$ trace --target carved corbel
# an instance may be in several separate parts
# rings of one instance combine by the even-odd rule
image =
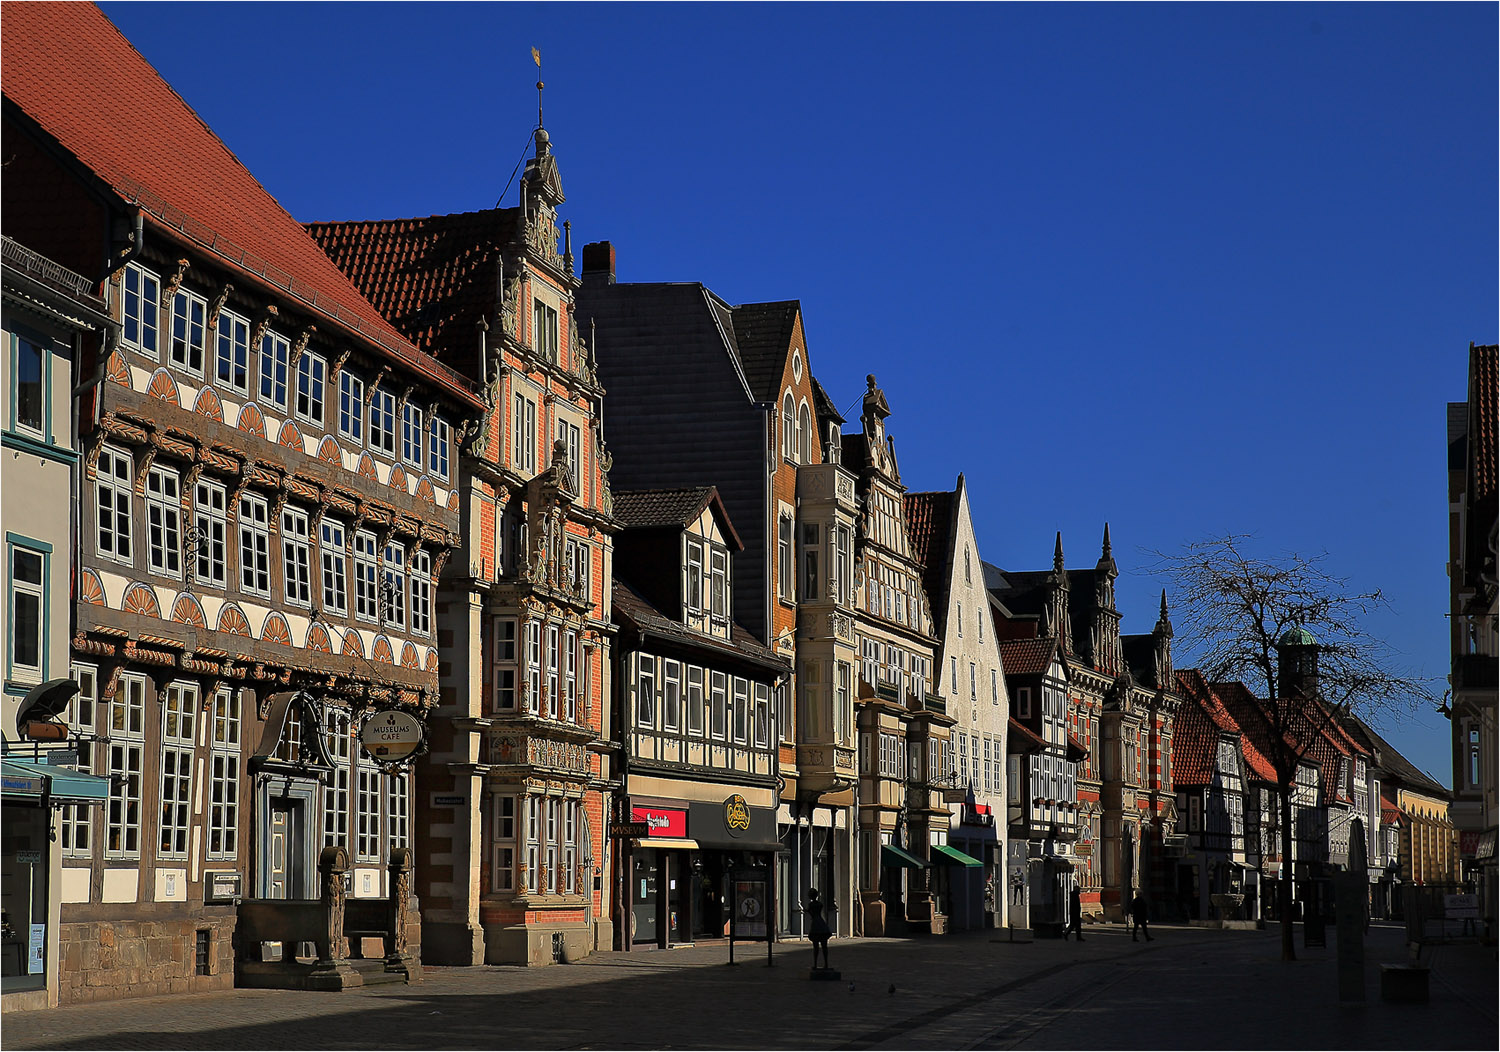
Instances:
[[[107,438],[107,432],[101,427],[93,432],[85,449],[85,463],[87,475],[92,476],[97,475],[97,465],[102,446]]]
[[[372,404],[375,395],[384,379],[391,371],[391,366],[388,364],[382,364],[379,368],[374,378],[368,386],[365,395],[365,402],[367,407]]]
[[[288,369],[290,373],[295,371],[300,358],[305,351],[312,336],[317,331],[315,325],[309,324],[300,330],[294,340],[290,351]]]
[[[250,342],[250,353],[254,353],[261,344],[267,330],[279,317],[279,310],[275,304],[267,304],[257,318]]]
[[[137,493],[144,495],[145,489],[145,480],[148,473],[161,449],[162,441],[161,436],[154,430],[148,430],[148,443],[145,453],[141,456],[134,484],[134,488]]]
[[[163,283],[162,288],[160,306],[164,309],[170,306],[175,295],[182,285],[186,273],[191,265],[190,260],[182,258],[176,261],[177,269],[169,279]]]
[[[239,480],[229,498],[228,503],[230,508],[237,509],[239,500],[249,486],[257,466],[257,461],[252,457],[246,457],[242,464],[239,475]]]
[[[310,534],[315,535],[319,532],[322,521],[330,506],[326,493],[320,487],[319,494],[319,499],[310,513],[309,517],[310,527]]]
[[[402,392],[397,401],[397,410],[398,416],[403,413],[409,401],[411,395],[415,389],[414,385],[408,385]]]
[[[269,515],[270,525],[274,528],[279,529],[280,518],[289,497],[289,492],[286,475],[278,472],[271,509]]]
[[[355,533],[360,531],[368,520],[368,510],[364,500],[356,501],[356,510],[351,523],[349,535],[351,539]]]
[[[437,551],[433,559],[431,575],[434,581],[438,580],[441,576],[443,570],[450,558],[453,550],[451,547],[443,547]],[[478,577],[479,573],[471,573],[471,576]]]
[[[330,374],[330,383],[336,383],[338,378],[352,352],[346,347],[337,357],[331,367]]]
[[[113,703],[116,697],[123,668],[123,664],[116,664],[112,669],[101,691],[101,700]]]
[[[220,313],[223,309],[234,287],[232,283],[225,283],[220,291],[210,305],[208,321],[208,327],[216,330],[217,322]]]

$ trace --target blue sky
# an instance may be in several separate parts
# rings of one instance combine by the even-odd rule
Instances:
[[[1496,5],[435,5],[103,4],[107,14],[293,215],[302,220],[385,218],[490,208],[500,199],[537,116],[531,45],[543,50],[547,124],[559,160],[575,242],[614,241],[620,280],[700,280],[731,303],[800,298],[815,372],[842,406],[854,402],[872,371],[887,393],[905,483],[914,490],[948,488],[965,472],[984,558],[1013,570],[1046,567],[1059,529],[1072,566],[1093,564],[1105,520],[1111,522],[1125,632],[1149,631],[1161,583],[1142,574],[1151,550],[1230,531],[1256,534],[1265,550],[1324,551],[1358,589],[1383,588],[1392,606],[1369,625],[1439,687],[1447,669],[1445,402],[1464,398],[1467,342],[1497,339]],[[1375,720],[1417,765],[1450,782],[1447,722],[1429,712],[1397,724]]]

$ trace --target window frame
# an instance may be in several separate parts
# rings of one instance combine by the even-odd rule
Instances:
[[[322,355],[305,350],[298,359],[296,367],[296,397],[292,415],[322,431],[326,428],[328,392],[328,362]]]
[[[424,425],[425,415],[421,408],[409,400],[401,406],[401,459],[404,464],[421,472],[425,462],[426,430]]]
[[[213,479],[201,477],[195,481],[193,489],[193,528],[196,532],[192,573],[194,584],[222,590],[227,587],[229,558],[228,491],[223,484]]]
[[[288,398],[292,383],[290,363],[290,343],[287,338],[268,328],[263,334],[258,352],[258,383],[256,389],[259,395],[259,400],[275,408],[284,414],[288,409]]]
[[[182,580],[184,559],[181,475],[176,469],[160,464],[153,464],[147,472],[145,483],[145,502],[147,545],[147,568],[149,572],[176,580]]]
[[[252,330],[248,319],[225,308],[221,308],[214,323],[215,335],[215,381],[227,389],[248,399],[251,389],[251,360],[250,339]],[[234,379],[236,371],[240,377],[239,383]]]
[[[396,460],[397,450],[397,418],[396,395],[381,385],[371,391],[368,414],[368,448],[386,459]]]
[[[10,429],[15,433],[28,436],[42,442],[50,442],[52,418],[51,406],[52,350],[40,338],[12,329],[8,349],[12,392],[7,408],[7,419]],[[35,351],[37,366],[37,418],[35,424],[21,417],[22,408],[21,358],[23,345]]]
[[[169,312],[168,359],[171,364],[195,377],[204,378],[207,359],[207,303],[206,298],[180,286],[173,296]],[[197,365],[192,364],[192,354],[196,349]],[[181,359],[178,354],[179,344],[185,349]],[[195,330],[197,342],[193,342]],[[196,323],[193,316],[196,312]]]
[[[160,361],[160,305],[161,285],[159,275],[135,262],[126,264],[121,287],[121,345],[155,361]],[[136,279],[136,289],[132,292],[131,285],[132,276]],[[132,314],[132,301],[136,308]]]
[[[28,684],[38,684],[46,681],[49,672],[50,598],[50,578],[52,546],[42,541],[7,532],[6,539],[7,623],[10,629],[6,645],[6,681]],[[36,604],[35,641],[36,665],[23,664],[18,654],[19,642],[17,607],[19,598],[31,598]],[[22,554],[33,556],[37,559],[37,581],[22,581],[17,574],[17,557]]]
[[[428,471],[436,479],[446,482],[451,479],[451,425],[440,415],[434,413],[429,431]]]
[[[337,428],[339,436],[352,442],[358,447],[363,448],[365,432],[366,393],[364,379],[347,367],[339,371],[339,402]]]
[[[282,558],[282,600],[284,604],[307,609],[313,605],[312,568],[312,550],[313,544],[308,513],[301,508],[288,504],[282,510],[279,532]]]
[[[319,594],[322,612],[342,618],[348,614],[348,531],[343,523],[325,514],[319,522],[318,537],[320,580]]]
[[[133,531],[134,461],[130,453],[118,447],[103,445],[96,462],[94,486],[95,494],[95,550],[100,557],[128,565],[134,565]],[[110,506],[105,509],[106,497]],[[106,543],[106,530],[110,541]],[[119,469],[122,464],[123,476]]]

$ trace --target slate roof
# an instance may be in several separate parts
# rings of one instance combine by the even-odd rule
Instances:
[[[820,434],[826,433],[821,424],[830,421],[842,424],[846,422],[822,384],[814,377],[810,377],[813,394],[813,409],[820,424],[819,430]]]
[[[357,333],[398,361],[477,407],[483,405],[466,380],[422,354],[380,314],[187,103],[163,79],[95,5],[80,3],[9,3],[4,3],[4,94],[123,199],[144,209],[147,224],[202,249],[249,287],[266,287],[297,300],[323,327]]]
[[[732,308],[732,325],[741,363],[752,394],[759,400],[780,402],[780,387],[801,302],[795,300],[739,305]]]
[[[731,625],[731,640],[727,641],[689,628],[665,615],[624,579],[616,575],[613,579],[613,612],[617,621],[627,622],[635,627],[676,641],[684,645],[722,654],[727,657],[750,661],[775,672],[790,671],[790,662],[756,641],[751,633],[736,622]]]
[[[906,527],[914,558],[923,565],[922,581],[940,632],[944,631],[948,606],[949,567],[957,492],[932,492],[908,493],[904,495]]]
[[[1451,790],[1415,766],[1397,749],[1359,717],[1350,715],[1347,719],[1356,731],[1363,736],[1378,751],[1379,759],[1374,765],[1389,777],[1403,782],[1412,789],[1425,793],[1446,797],[1451,796]]]
[[[991,594],[1011,616],[1022,618],[1039,618],[1046,603],[1048,579],[1053,571],[1007,571],[985,562],[986,586]],[[1076,657],[1086,654],[1085,644],[1090,640],[1094,607],[1096,569],[1088,568],[1079,570],[1065,569],[1069,585],[1068,609],[1071,641],[1070,653]]]
[[[1473,474],[1471,481],[1472,492],[1467,499],[1476,504],[1497,494],[1497,423],[1497,401],[1500,397],[1500,345],[1471,346],[1470,359],[1470,382],[1469,439],[1472,452]]]
[[[646,489],[614,492],[613,497],[614,517],[627,529],[648,529],[670,527],[683,527],[695,522],[707,507],[713,506],[731,550],[741,550],[743,546],[724,508],[716,486]]]
[[[1056,640],[1049,637],[1008,639],[999,641],[1003,672],[1008,676],[1037,675],[1045,673],[1056,649]]]
[[[476,322],[495,315],[501,247],[516,236],[519,209],[507,208],[429,217],[385,220],[307,223],[306,229],[328,255],[384,316],[417,346],[432,353],[446,352],[468,362],[477,352]]]

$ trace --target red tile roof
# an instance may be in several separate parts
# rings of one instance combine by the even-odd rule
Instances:
[[[948,606],[948,566],[952,527],[952,509],[957,495],[953,492],[906,493],[904,499],[907,530],[915,559],[923,565],[923,584],[934,614],[943,623]]]
[[[263,286],[295,299],[322,324],[359,335],[411,369],[479,408],[483,404],[466,379],[418,352],[377,311],[203,121],[92,3],[3,3],[4,94],[126,201],[141,207],[151,228],[206,252],[251,285]]]
[[[1050,664],[1057,647],[1056,639],[1051,637],[1000,640],[999,644],[1003,669],[1006,675],[1034,675],[1044,673]]]
[[[325,252],[395,327],[422,349],[467,360],[477,352],[476,323],[495,314],[501,247],[515,236],[518,209],[508,208],[430,217],[389,220],[309,223],[305,227]]]

